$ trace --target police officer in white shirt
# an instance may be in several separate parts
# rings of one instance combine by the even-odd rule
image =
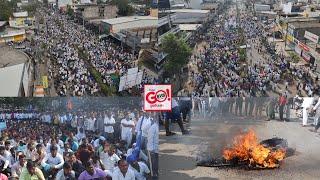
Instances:
[[[124,120],[123,118],[121,121],[121,139],[127,142],[126,146],[127,148],[131,145],[133,133],[132,135],[132,132],[135,125],[133,120],[129,118],[129,113]]]
[[[135,175],[134,171],[130,168],[129,169],[129,165],[127,161],[123,159],[121,159],[120,161],[119,159],[118,166],[115,170],[112,176],[112,180],[135,180]]]

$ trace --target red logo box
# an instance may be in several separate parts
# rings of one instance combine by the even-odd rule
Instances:
[[[172,109],[172,85],[158,84],[156,85],[144,85],[144,110],[147,111],[171,111]]]

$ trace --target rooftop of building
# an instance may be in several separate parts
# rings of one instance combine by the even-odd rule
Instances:
[[[0,68],[2,68],[16,65],[25,63],[26,62],[29,60],[29,57],[23,52],[12,48],[7,46],[0,45]]]
[[[167,12],[183,13],[200,13],[205,14],[210,13],[210,10],[206,10],[194,9],[175,9],[171,10],[167,10]]]
[[[144,20],[153,20],[155,21],[159,19],[157,17],[147,16],[127,16],[125,17],[120,17],[111,19],[103,20],[103,22],[110,24],[119,24],[124,23],[137,21]]]
[[[13,16],[16,17],[28,17],[28,12],[26,11],[22,12],[17,12],[13,13]]]
[[[0,27],[4,26],[5,25],[7,21],[0,21]]]
[[[304,21],[299,21],[295,22],[291,22],[290,24],[296,28],[319,28],[319,32],[320,30],[320,24],[318,20],[318,22],[316,21],[310,21],[312,22]]]

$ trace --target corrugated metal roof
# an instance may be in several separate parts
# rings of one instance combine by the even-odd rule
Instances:
[[[159,19],[157,17],[147,16],[128,16],[126,17],[113,18],[111,19],[103,20],[103,22],[110,24],[118,24],[130,22],[144,20],[153,20],[155,21]]]
[[[180,30],[187,31],[192,31],[197,30],[197,28],[201,26],[201,24],[179,24],[179,26]]]
[[[4,25],[5,23],[6,25],[6,21],[0,21],[0,27]]]
[[[173,10],[167,10],[167,12],[171,12],[182,13],[200,13],[205,14],[210,13],[210,10],[206,10],[194,9],[175,9]]]

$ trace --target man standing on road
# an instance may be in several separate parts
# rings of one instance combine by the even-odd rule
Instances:
[[[284,121],[283,117],[284,109],[285,106],[287,102],[287,100],[284,94],[280,94],[282,95],[279,97],[279,116],[281,121]]]
[[[316,114],[315,113],[314,121],[315,129],[311,131],[316,132],[317,132],[318,128],[319,130],[320,124],[320,120],[319,122],[320,114],[320,98],[319,96],[317,103],[313,108],[313,112],[314,110]]]
[[[159,127],[157,113],[153,113],[151,118],[150,119],[152,124],[148,131],[147,147],[149,163],[150,168],[151,172],[151,176],[154,178],[158,177],[158,160],[159,142]]]
[[[303,128],[305,126],[307,126],[308,116],[308,111],[313,102],[313,97],[305,97],[304,96],[302,105],[303,109],[303,117],[302,121],[303,120],[302,124]]]
[[[188,131],[184,129],[183,123],[181,118],[180,109],[180,108],[176,99],[173,98],[172,101],[172,111],[170,112],[165,112],[164,115],[165,122],[166,136],[170,136],[175,135],[175,133],[170,131],[169,126],[169,120],[171,119],[173,121],[177,121],[178,124],[181,130],[182,134],[189,134],[189,132]]]

